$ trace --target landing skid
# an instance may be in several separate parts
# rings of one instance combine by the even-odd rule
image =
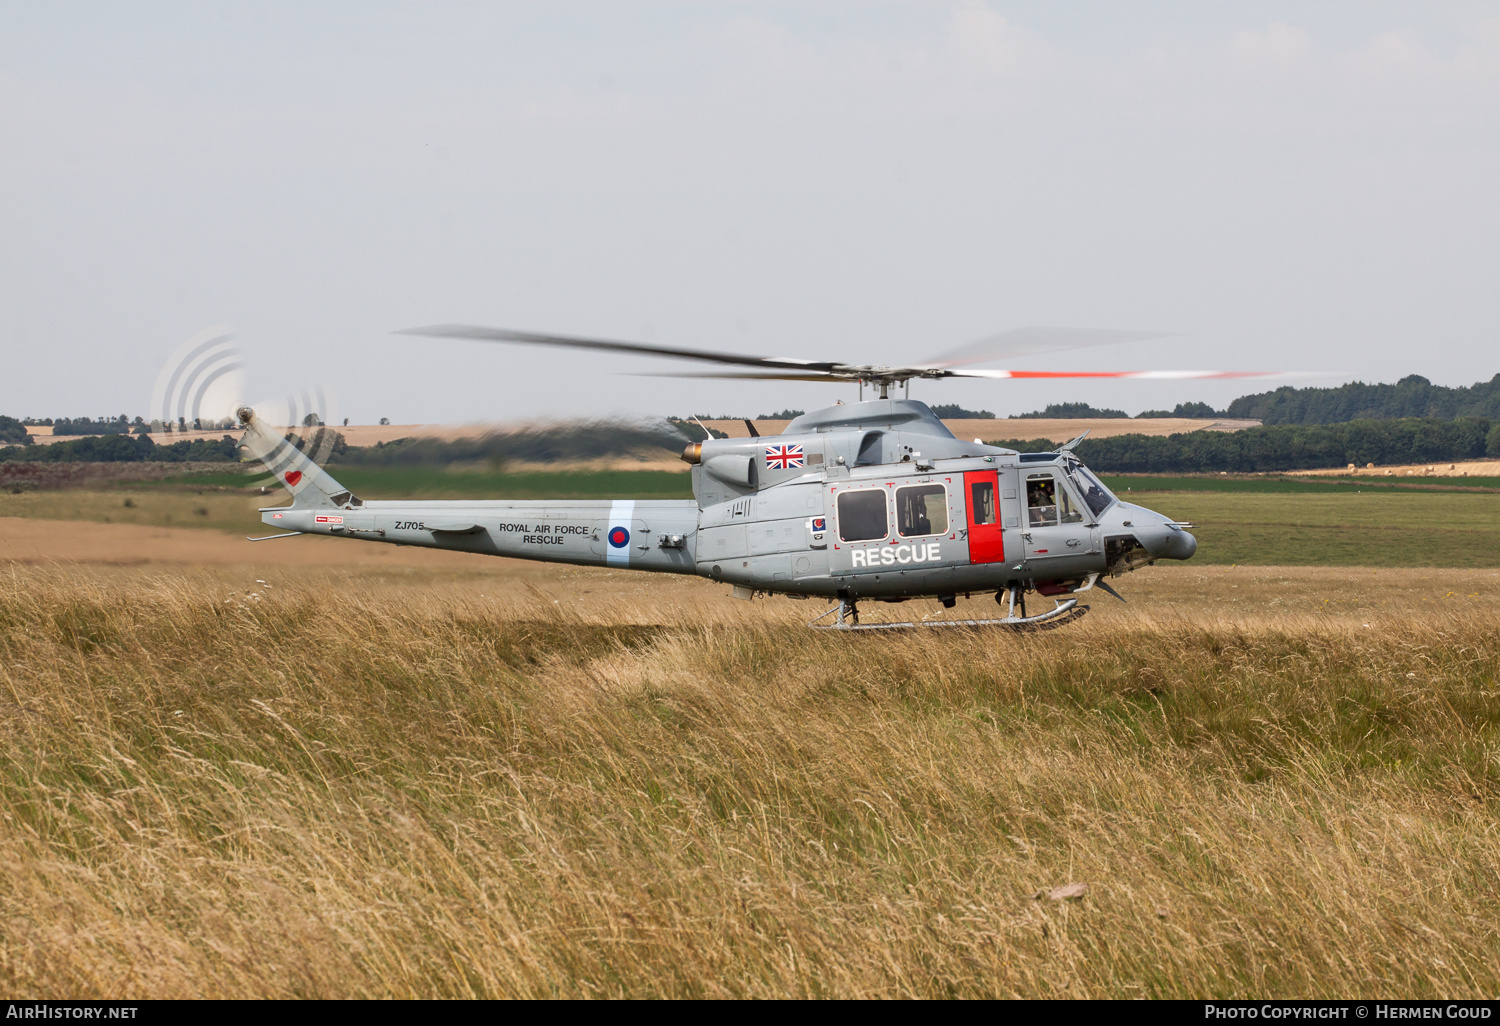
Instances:
[[[1051,630],[1082,618],[1091,607],[1078,605],[1078,598],[1057,601],[1055,608],[1030,617],[1010,615],[1004,618],[859,624],[857,611],[853,603],[841,601],[806,625],[816,629],[842,631],[881,631],[952,627],[965,628],[1001,628],[1016,631]],[[836,611],[838,615],[834,623],[822,624],[818,622]]]

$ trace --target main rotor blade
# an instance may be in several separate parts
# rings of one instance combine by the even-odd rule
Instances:
[[[633,372],[631,376],[704,379],[812,381],[824,382],[831,381],[857,381],[860,376],[854,373],[811,371],[804,372],[792,371],[769,371],[763,372]]]
[[[537,333],[459,324],[446,324],[405,329],[395,333],[420,336],[458,338],[485,341],[559,346],[678,358],[745,366],[764,366],[829,370],[840,365],[836,363],[803,360],[785,357],[765,357],[716,351]]]
[[[1172,333],[1156,331],[1070,328],[1035,326],[1004,331],[948,350],[927,361],[923,366],[948,367],[1071,349],[1085,348],[1165,337]]]
[[[1126,330],[1033,327],[1011,330],[953,349],[926,363],[894,367],[880,367],[785,357],[766,357],[730,352],[530,332],[463,324],[443,324],[405,329],[396,334],[568,347],[682,359],[763,369],[764,373],[668,373],[644,376],[757,379],[761,380],[897,382],[915,378],[959,377],[1001,379],[1097,378],[1174,380],[1254,378],[1287,380],[1339,376],[1329,372],[1127,371],[1113,372],[956,369],[957,365],[997,358],[1163,337],[1166,333]]]
[[[958,369],[941,371],[941,377],[955,377],[996,379],[1049,379],[1084,378],[1159,380],[1234,379],[1297,380],[1345,376],[1344,372],[1297,372],[1275,371],[1251,372],[1239,371],[1182,370],[1118,371],[1057,371]]]

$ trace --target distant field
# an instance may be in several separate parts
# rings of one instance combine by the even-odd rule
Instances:
[[[1262,492],[1204,491],[1121,492],[1125,498],[1177,519],[1194,521],[1199,547],[1193,565],[1237,564],[1250,565],[1486,568],[1500,566],[1500,505],[1492,494],[1455,492],[1313,490]],[[264,496],[229,490],[166,488],[115,489],[0,494],[0,517],[215,529],[243,535],[265,531],[256,508],[284,504],[284,492]],[[504,494],[519,498],[569,497],[568,489],[552,475],[536,475],[537,481],[502,482]],[[573,488],[571,497],[594,498],[620,494],[653,497],[687,497],[688,490],[651,492],[627,475],[620,489],[609,489],[607,473],[595,491]],[[408,482],[409,491],[399,491],[387,480],[385,489],[356,488],[373,498],[427,493],[424,487]],[[496,494],[471,481],[473,492],[457,486],[440,493],[446,497]]]
[[[332,466],[329,472],[363,499],[433,498],[438,499],[588,499],[612,497],[646,499],[692,498],[690,475],[682,471],[635,470],[560,470],[516,472],[459,471],[438,467],[358,467]],[[223,487],[240,489],[272,484],[272,494],[260,503],[273,506],[284,501],[285,494],[266,473],[212,472],[169,478],[159,483],[161,489]]]
[[[1427,493],[1366,491],[1336,494],[1159,493],[1141,497],[1143,505],[1180,520],[1192,520],[1199,547],[1193,563],[1303,566],[1434,567],[1500,567],[1500,506],[1493,495],[1450,492]]]
[[[1299,494],[1410,491],[1424,492],[1500,490],[1500,477],[1389,479],[1337,477],[1193,475],[1165,476],[1100,474],[1100,479],[1113,490],[1122,495],[1128,492],[1178,492],[1293,493]]]
[[[259,486],[272,480],[265,475],[211,472],[152,482],[135,482],[106,487],[0,493],[0,517],[9,517],[215,529],[243,534],[263,530],[257,508],[289,504],[285,490],[273,484],[266,494],[259,494]],[[334,468],[340,481],[364,498],[505,499],[692,498],[688,474],[656,471],[596,471],[505,474],[448,472],[438,468]]]
[[[258,532],[261,526],[256,507],[284,504],[285,493],[263,496],[246,494],[242,491],[210,490],[197,491],[144,485],[106,489],[72,489],[0,494],[0,516],[61,521],[84,521],[164,527],[204,528],[241,533]]]
[[[404,467],[374,468],[333,466],[331,470],[339,480],[366,498],[406,498],[428,496],[439,498],[596,498],[614,496],[632,498],[691,498],[690,478],[684,471],[555,469],[518,472],[456,471],[439,467]],[[1135,475],[1100,475],[1105,484],[1123,495],[1129,492],[1339,493],[1365,491],[1500,491],[1500,477],[1396,479],[1386,480],[1360,477],[1232,476],[1206,474],[1167,476]],[[270,482],[268,475],[235,471],[211,471],[164,478],[160,487],[247,487]]]
[[[452,472],[439,468],[415,467],[374,468],[332,467],[337,479],[363,498],[376,499],[420,497],[441,498],[547,499],[589,499],[604,498],[671,499],[692,497],[690,476],[683,472],[657,471],[554,471],[516,473]]]
[[[1500,506],[1494,493],[1476,489],[1500,489],[1500,478],[1377,481],[1355,478],[1301,478],[1203,475],[1196,477],[1107,476],[1104,480],[1123,497],[1178,519],[1193,521],[1200,546],[1194,564],[1476,568],[1500,566]],[[285,504],[286,494],[278,487],[259,495],[265,475],[212,471],[162,481],[78,489],[0,494],[0,516],[212,529],[243,535],[263,532],[257,508]],[[689,498],[692,494],[687,473],[655,471],[546,471],[522,473],[454,472],[438,468],[335,468],[339,479],[365,498],[512,498],[516,499]]]

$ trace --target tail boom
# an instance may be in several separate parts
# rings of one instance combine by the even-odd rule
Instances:
[[[551,562],[694,574],[698,508],[693,500],[605,500],[601,501],[371,501],[341,509],[299,505],[261,509],[263,523],[282,530]]]

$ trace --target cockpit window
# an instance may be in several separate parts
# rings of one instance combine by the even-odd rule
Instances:
[[[1085,503],[1096,517],[1116,501],[1116,497],[1085,467],[1080,464],[1073,464],[1070,468],[1070,472],[1081,492]]]
[[[1064,483],[1059,481],[1057,491],[1058,506],[1061,523],[1067,524],[1083,522],[1084,517],[1070,488]]]
[[[1058,522],[1057,491],[1057,483],[1051,474],[1029,474],[1026,485],[1028,513],[1028,526],[1033,527],[1055,526]]]
[[[1028,526],[1041,527],[1084,522],[1084,518],[1076,499],[1065,482],[1047,473],[1028,474],[1027,486]]]

